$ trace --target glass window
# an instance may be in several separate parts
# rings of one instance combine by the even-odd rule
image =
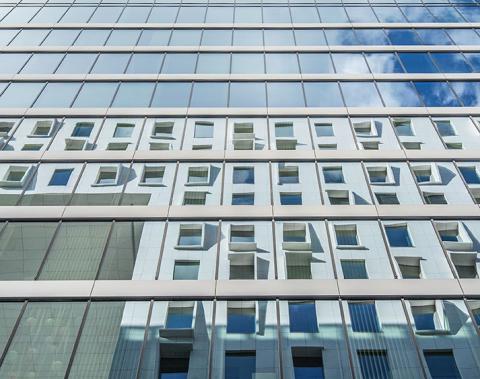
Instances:
[[[464,179],[467,184],[480,184],[480,176],[479,176],[475,166],[459,166],[459,170],[461,173]]]
[[[351,73],[355,74],[368,73],[370,72],[362,53],[333,53],[332,57],[336,72],[339,73]]]
[[[336,6],[337,7],[322,7],[318,8],[319,10],[321,21],[327,23],[346,23],[350,22],[343,8],[344,7],[340,7]]]
[[[73,107],[109,107],[117,87],[117,83],[88,82],[84,84],[74,102]]]
[[[43,46],[70,46],[75,40],[79,34],[80,31],[75,29],[53,29],[45,39],[42,43]]]
[[[423,105],[419,98],[414,86],[411,82],[385,82],[377,82],[377,85],[386,107],[418,107]]]
[[[231,82],[230,86],[229,107],[266,107],[266,88],[265,83],[261,82],[251,82],[247,83],[243,82]]]
[[[96,8],[92,6],[83,6],[79,7],[75,6],[68,9],[64,16],[61,18],[60,23],[86,23],[91,17]]]
[[[197,54],[182,54],[170,53],[165,56],[162,68],[162,74],[181,74],[194,73],[197,59]]]
[[[421,41],[415,31],[411,29],[385,29],[385,31],[393,46],[394,45],[420,45]]]
[[[305,105],[303,91],[301,83],[287,82],[271,82],[267,84],[268,107],[304,107]]]
[[[299,69],[298,64],[297,55],[293,53],[266,53],[266,70],[267,74],[294,74],[299,73]]]
[[[169,45],[172,46],[199,46],[201,38],[202,30],[184,29],[174,29],[170,38]]]
[[[435,66],[427,53],[399,53],[399,56],[407,72],[412,73],[434,73],[439,72]]]
[[[242,303],[236,302],[228,302],[227,309],[227,333],[248,334],[255,333],[256,329],[255,306],[253,302],[250,306],[243,305]]]
[[[165,327],[168,329],[187,329],[192,328],[194,307],[190,306],[179,306],[181,305],[174,302],[170,302],[168,308],[166,323]]]
[[[226,29],[205,29],[202,36],[201,45],[206,46],[231,46],[232,42],[232,30]]]
[[[453,44],[450,38],[445,32],[444,30],[440,29],[416,29],[417,34],[419,35],[421,39],[423,44],[428,45],[449,45]]]
[[[62,16],[67,11],[68,7],[52,6],[48,6],[41,9],[29,22],[36,23],[57,23]]]
[[[134,124],[120,123],[116,125],[113,136],[115,138],[127,138],[131,137],[134,129]]]
[[[233,21],[234,7],[215,7],[210,5],[207,10],[207,13],[205,21],[207,23],[232,23]]]
[[[469,64],[466,61],[462,53],[430,53],[433,59],[439,68],[441,72],[448,73],[469,73],[473,71]]]
[[[151,11],[148,21],[150,23],[174,23],[177,16],[178,11],[178,7],[174,6],[154,6]]]
[[[373,9],[380,22],[385,23],[395,22],[399,22],[401,23],[406,22],[406,20],[399,8],[392,6],[387,7],[385,6],[379,7],[381,6],[374,6]]]
[[[101,53],[98,58],[91,72],[93,74],[120,74],[124,73],[127,65],[130,58],[130,54],[110,53]]]
[[[347,107],[383,107],[382,102],[374,84],[370,82],[340,82],[345,101]]]
[[[91,23],[115,23],[118,19],[124,8],[119,6],[115,7],[111,6],[99,6],[89,21]]]
[[[413,130],[411,124],[411,120],[407,119],[402,120],[404,119],[396,120],[394,118],[393,123],[396,132],[398,136],[414,136]]]
[[[306,333],[314,333],[318,332],[318,325],[317,320],[315,303],[307,301],[303,302],[292,302],[288,302],[289,318],[290,332],[293,333],[297,332]]]
[[[343,174],[342,167],[323,167],[322,171],[323,173],[325,183],[344,183],[344,179]]]
[[[398,58],[395,53],[366,53],[365,56],[372,73],[403,73],[404,71]]]
[[[287,23],[291,22],[290,13],[290,11],[288,7],[273,7],[269,6],[271,7],[263,7],[263,22],[268,23]]]
[[[263,37],[262,30],[235,29],[233,35],[233,46],[263,46]]]
[[[151,8],[149,7],[131,6],[127,6],[124,10],[118,22],[121,23],[145,23],[150,12]]]
[[[352,330],[355,332],[362,332],[377,333],[381,331],[377,316],[376,308],[375,303],[371,302],[348,302],[348,308],[350,316]]]
[[[10,44],[12,46],[39,46],[49,32],[49,29],[24,29],[18,34]]]
[[[225,351],[225,372],[224,379],[252,378],[255,377],[256,367],[256,356],[255,351]]]
[[[292,359],[294,371],[295,379],[310,379],[308,378],[325,379],[324,373],[322,353],[322,348],[304,347],[292,347]]]
[[[330,137],[334,136],[333,124],[321,123],[315,123],[314,125],[317,138],[318,137]]]
[[[281,192],[280,195],[280,204],[283,205],[302,205],[302,195],[301,193],[293,192]]]
[[[305,82],[304,85],[306,98],[308,107],[342,107],[344,106],[341,93],[338,84],[335,82],[330,83],[328,82]]]
[[[199,53],[198,60],[196,68],[196,73],[203,74],[226,74],[230,73],[230,54],[212,53]]]
[[[73,171],[73,169],[56,169],[53,174],[50,180],[48,185],[51,186],[65,186],[67,185],[71,175]]]
[[[167,29],[145,29],[142,33],[138,42],[138,46],[165,46],[168,44],[171,33],[171,30]],[[153,10],[152,13],[153,15]]]
[[[197,261],[175,261],[174,267],[173,280],[198,280],[199,262]]]
[[[233,193],[232,196],[232,205],[254,205],[254,193]]]
[[[295,29],[295,38],[297,46],[322,46],[327,44],[325,36],[323,30],[319,29]]]
[[[444,195],[440,193],[428,193],[424,192],[423,195],[424,199],[426,204],[448,204]]]
[[[461,377],[457,367],[455,359],[452,351],[424,351],[424,356],[427,363],[428,368],[430,376],[434,379],[441,379],[445,378],[454,379],[461,379]]]
[[[106,40],[110,33],[110,29],[85,29],[80,33],[79,37],[75,40],[74,45],[77,46],[103,46]],[[83,9],[80,7],[72,7],[72,9]]]
[[[412,305],[411,309],[414,320],[415,326],[416,331],[432,331],[436,329],[435,324],[435,304],[427,305],[417,306]]]
[[[455,136],[456,134],[455,130],[453,126],[449,120],[435,120],[433,121],[440,135],[440,136],[444,137],[451,136]]]
[[[8,44],[19,31],[18,29],[3,29],[1,30],[0,31],[0,44],[1,46],[5,46],[8,45]]]
[[[356,29],[355,34],[359,44],[364,45],[390,45],[389,39],[383,30],[379,29]]]
[[[477,82],[449,82],[453,88],[455,92],[462,102],[464,106],[478,106],[480,103],[480,97],[479,88],[480,84]]]
[[[92,66],[95,61],[97,54],[84,53],[73,53],[69,54],[66,54],[64,58],[60,64],[55,72],[57,74],[85,74],[89,73]]]
[[[480,45],[480,36],[472,29],[446,29],[447,33],[456,45]]]
[[[386,351],[370,350],[365,351],[357,351],[357,353],[363,378],[373,379],[377,379],[390,378],[392,374],[390,368]]]
[[[0,107],[16,108],[25,107],[30,107],[36,98],[43,87],[44,83],[15,82],[10,84],[6,90],[1,94],[0,99]]]
[[[107,46],[134,46],[136,45],[140,35],[141,30],[118,29],[114,29],[110,35],[106,43]],[[129,7],[125,8],[129,10]]]
[[[128,83],[121,83],[113,102],[112,107],[148,107],[150,103],[155,85],[155,83],[146,83],[148,82],[140,83],[130,82]]]
[[[193,87],[190,105],[192,107],[226,107],[228,98],[228,83],[208,82],[195,82]]]
[[[265,46],[294,46],[295,44],[292,30],[272,29],[265,29],[264,32],[264,40]]]
[[[379,204],[399,204],[399,201],[396,194],[394,193],[375,193],[375,196]]]
[[[401,10],[406,17],[408,22],[435,22],[435,19],[432,14],[428,11],[426,7],[420,6],[403,6],[405,7],[400,7]]]
[[[280,167],[279,168],[279,184],[292,184],[299,183],[299,171],[298,166],[282,166]]]
[[[151,106],[154,107],[187,107],[191,88],[191,83],[187,82],[175,83],[163,82],[159,82],[156,87]]]
[[[374,22],[378,22],[377,18],[370,7],[362,6],[352,7],[346,6],[345,9],[349,17],[350,21],[350,22],[355,23]]]
[[[30,57],[30,54],[11,54],[6,53],[0,54],[0,61],[3,63],[0,69],[2,74],[16,74],[24,65]]]
[[[264,58],[263,54],[249,53],[233,53],[232,56],[231,74],[261,74],[265,72]]]
[[[213,138],[213,123],[211,122],[195,122],[194,131],[194,138]]]
[[[39,53],[33,55],[24,67],[21,72],[23,74],[49,74],[54,73],[58,66],[64,55],[65,54],[57,54],[47,53],[45,54]]]
[[[368,279],[367,273],[364,260],[340,260],[344,279]]]
[[[356,225],[335,225],[334,227],[337,244],[339,246],[358,246],[359,242],[358,241],[357,230]]]
[[[76,124],[72,133],[72,137],[90,137],[91,133],[93,129],[94,125],[93,123],[85,122],[81,122]]]
[[[255,175],[254,174],[254,168],[252,167],[234,167],[233,170],[233,174],[232,183],[235,184],[254,184]]]
[[[235,8],[235,23],[261,23],[262,21],[262,11],[261,7],[246,7],[240,6]]]
[[[325,29],[325,33],[328,44],[331,46],[340,45],[338,46],[347,45],[357,45],[359,42],[353,30],[349,29]]]
[[[424,81],[420,82],[414,82],[415,86],[421,97],[426,106],[429,107],[443,106],[456,107],[461,106],[454,94],[449,87],[448,83],[444,82],[431,82]]]
[[[290,9],[293,23],[319,23],[320,19],[316,8],[312,7],[300,6],[291,6]]]
[[[401,274],[402,279],[421,279],[421,271],[420,258],[400,257],[395,257]]]
[[[385,226],[385,230],[390,247],[412,247],[413,245],[409,234],[407,225],[389,225]]]
[[[328,53],[300,53],[298,55],[300,63],[301,71],[304,74],[329,73],[333,73],[334,71],[332,62]]]
[[[48,83],[45,87],[33,106],[35,107],[54,108],[66,108],[70,107],[77,93],[81,86],[81,83]]]

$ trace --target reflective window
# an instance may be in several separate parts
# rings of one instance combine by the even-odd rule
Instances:
[[[455,379],[461,379],[460,373],[459,373],[453,353],[450,351],[424,351],[424,356],[427,363],[429,373],[432,379],[440,379],[444,378]]]
[[[315,303],[306,301],[304,302],[288,302],[290,332],[314,333],[318,332],[318,327],[316,313]]]
[[[355,332],[365,332],[376,333],[381,331],[377,316],[376,308],[375,303],[371,302],[348,302],[348,308],[350,316],[352,330]]]

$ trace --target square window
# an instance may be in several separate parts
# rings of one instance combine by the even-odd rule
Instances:
[[[280,137],[289,138],[294,137],[293,123],[275,123],[275,137]]]
[[[188,185],[208,185],[209,183],[209,168],[208,166],[206,167],[189,167],[188,172],[187,186]]]
[[[201,191],[186,191],[184,194],[183,205],[205,205],[206,201],[206,196],[207,192]]]
[[[454,356],[452,351],[424,351],[424,356],[427,363],[428,368],[430,375],[432,379],[441,379],[445,378],[454,379],[461,379],[461,376],[458,370]]]
[[[334,227],[337,244],[337,248],[339,246],[353,247],[351,246],[359,246],[359,242],[357,234],[357,229],[356,225],[335,225]]]
[[[14,122],[10,122],[0,121],[0,138],[3,138],[7,137],[11,130],[12,130],[14,126]]]
[[[116,185],[117,183],[118,168],[116,167],[101,167],[99,170],[95,183],[95,185],[99,186]]]
[[[436,310],[434,304],[429,304],[427,305],[412,305],[411,307],[412,315],[414,320],[415,326],[416,331],[432,331],[436,329],[435,324],[435,314]]]
[[[255,351],[225,351],[225,368],[224,379],[252,378],[256,377],[255,376],[256,370],[256,355]]]
[[[386,167],[367,167],[367,171],[369,176],[369,179],[370,183],[375,184],[389,183],[390,181],[388,177],[388,172]]]
[[[395,257],[402,277],[404,279],[421,279],[421,271],[420,258],[412,257]]]
[[[432,171],[431,166],[416,166],[418,167],[413,167],[413,171],[417,181],[419,184],[424,183],[429,183],[433,181]]]
[[[426,204],[447,204],[446,198],[445,198],[444,194],[440,193],[433,193],[423,192],[423,196]]]
[[[375,193],[375,196],[379,204],[399,204],[399,201],[397,197],[396,193]]]
[[[255,303],[228,302],[227,307],[227,334],[250,334],[255,333],[256,329],[256,322]]]
[[[33,130],[30,136],[33,137],[50,137],[53,127],[54,122],[50,120],[46,121],[38,121],[36,122]]]
[[[247,263],[240,263],[230,260],[230,268],[229,279],[234,280],[255,280],[255,266],[253,262]]]
[[[161,166],[145,166],[143,172],[140,183],[140,185],[153,186],[158,185],[162,185],[163,183],[163,179],[165,171],[165,167]]]
[[[213,123],[209,122],[195,122],[194,134],[194,138],[213,138]]]
[[[453,126],[449,120],[435,120],[437,121],[433,121],[436,126],[439,133],[442,137],[455,136],[456,134],[455,130]]]
[[[459,170],[467,184],[480,184],[480,177],[475,166],[459,166]]]
[[[477,264],[477,253],[475,252],[471,254],[469,253],[450,253],[451,259],[454,265],[457,272],[458,277],[462,279],[478,279]]]
[[[50,180],[48,185],[51,186],[66,186],[73,171],[73,169],[56,169],[53,174]]]
[[[232,205],[254,205],[254,193],[233,193],[232,196]]]
[[[289,318],[290,332],[313,333],[318,332],[318,327],[316,314],[315,303],[307,301],[303,302],[298,302],[288,302],[289,314]]]
[[[353,126],[355,133],[357,137],[376,137],[377,135],[376,129],[373,121],[371,120],[367,120],[369,121],[353,122]]]
[[[203,226],[199,224],[181,224],[180,227],[178,240],[177,245],[178,248],[199,248],[203,246]]]
[[[198,280],[199,262],[197,261],[175,261],[174,265],[173,280]]]
[[[254,167],[234,167],[233,170],[233,176],[232,183],[235,184],[254,184],[255,175],[254,174]]]
[[[407,225],[385,225],[385,230],[390,247],[413,247],[412,242],[409,234]]]
[[[175,302],[171,302],[168,307],[166,323],[165,326],[169,329],[188,329],[192,328],[194,307],[192,306],[181,306]]]
[[[250,243],[255,242],[255,230],[253,225],[231,225],[230,230],[230,243]]]
[[[286,253],[286,259],[287,279],[312,279],[311,262],[311,256],[302,254],[298,254],[295,252],[293,253]]]
[[[340,261],[344,278],[345,279],[368,279],[368,277],[364,260],[342,260]]]
[[[299,183],[299,171],[298,166],[288,166],[280,165],[279,170],[279,183],[280,185],[285,184],[292,184]]]
[[[306,229],[305,224],[293,223],[285,223],[283,227],[283,242],[305,242],[306,240]]]
[[[342,167],[323,167],[323,170],[322,168],[325,183],[344,183],[344,178],[343,174]]]
[[[350,204],[349,191],[347,190],[326,190],[329,201],[331,205],[348,205]]]
[[[283,205],[302,205],[302,195],[301,193],[291,192],[281,192],[280,195],[280,204]]]
[[[410,119],[394,119],[393,121],[394,127],[398,136],[406,136],[410,137],[415,135],[412,128],[411,121]]]
[[[325,378],[324,374],[324,370],[322,354],[322,349],[318,347],[306,347],[301,346],[297,347],[292,347],[292,359],[294,371],[294,376],[296,379],[305,378],[314,378],[321,379]]]
[[[94,123],[88,122],[80,122],[76,123],[72,133],[71,136],[74,137],[90,137],[92,131],[94,126]]]
[[[152,131],[151,137],[154,138],[171,138],[172,136],[174,124],[173,122],[155,122],[153,126]]]
[[[30,171],[30,167],[22,166],[10,166],[5,174],[3,179],[0,183],[1,187],[23,187]]]
[[[360,332],[377,333],[381,331],[377,316],[375,304],[372,302],[348,302],[348,308],[350,316],[352,330],[355,332]]]
[[[380,379],[389,378],[393,377],[392,376],[390,368],[388,361],[387,352],[379,350],[369,350],[365,351],[357,351],[357,355],[358,357],[363,378]]]
[[[134,127],[134,124],[122,123],[118,123],[116,126],[113,137],[116,138],[130,138],[132,135]]]
[[[316,136],[319,137],[333,137],[334,135],[333,125],[332,124],[322,123],[315,123],[315,128]]]
[[[43,144],[26,144],[22,147],[22,151],[40,151],[43,146]]]
[[[182,346],[175,350],[175,356],[172,356],[170,344],[163,344],[161,343],[159,348],[160,352],[159,373],[159,378],[163,379],[166,378],[187,378],[189,372],[189,368],[190,350]]]

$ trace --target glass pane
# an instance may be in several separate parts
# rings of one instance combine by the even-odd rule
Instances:
[[[131,83],[121,83],[113,102],[112,107],[149,107],[150,102],[155,85],[155,83],[137,83],[133,82]]]
[[[48,83],[36,101],[33,107],[55,108],[66,108],[70,107],[77,93],[81,86],[81,83]]]
[[[368,82],[344,82],[340,83],[345,101],[347,107],[383,107],[382,102],[375,87],[374,83]]]
[[[305,105],[303,91],[301,83],[285,82],[271,82],[267,83],[268,103],[268,107],[304,107]]]
[[[414,82],[415,86],[421,97],[426,106],[447,106],[451,107],[460,106],[460,104],[455,96],[446,82]]]
[[[36,98],[43,87],[45,83],[22,83],[19,82],[15,83],[11,83],[8,87],[3,93],[0,97],[0,107],[8,107],[12,108],[19,107],[30,107]]]
[[[188,105],[191,86],[191,83],[171,83],[165,82],[161,83],[159,82],[156,87],[154,95],[151,106],[154,107],[187,107]]]
[[[114,94],[117,87],[117,83],[101,83],[88,82],[90,83],[85,83],[77,97],[73,106],[74,107],[109,107]]]

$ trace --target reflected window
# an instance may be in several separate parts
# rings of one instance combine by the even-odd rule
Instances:
[[[280,204],[283,205],[302,205],[302,195],[301,193],[293,192],[284,192],[280,193]]]
[[[371,302],[348,302],[348,308],[350,316],[352,330],[355,332],[360,332],[377,333],[381,331],[379,321],[378,321],[375,303]]]
[[[255,175],[254,174],[254,168],[252,167],[234,167],[233,170],[233,176],[232,183],[235,184],[254,184]]]
[[[347,246],[345,247],[359,246],[359,242],[357,234],[357,230],[356,225],[335,225],[334,227],[337,244],[337,246]]]
[[[256,370],[256,355],[255,351],[225,351],[225,372],[224,379],[254,378]]]
[[[315,123],[315,128],[316,136],[319,137],[330,137],[334,136],[333,124],[317,123]]]
[[[213,123],[211,122],[195,122],[194,133],[194,138],[213,138]]]
[[[449,120],[437,120],[433,121],[441,137],[455,136],[456,134],[455,130],[453,126]]]
[[[324,369],[322,353],[322,349],[318,347],[309,347],[300,346],[296,347],[292,347],[292,359],[294,371],[295,379],[324,379]]]
[[[128,124],[121,123],[117,124],[113,135],[114,138],[127,138],[131,137],[133,132],[134,126],[134,124]]]
[[[73,169],[56,169],[53,174],[50,180],[48,185],[51,186],[66,186],[73,171]]]
[[[451,379],[461,379],[461,376],[458,370],[456,362],[452,351],[424,351],[424,355],[428,368],[429,373],[432,379],[442,379],[446,378]]]
[[[393,122],[394,127],[398,136],[413,136],[415,135],[412,128],[411,121],[410,119],[394,119]]]
[[[475,166],[459,166],[459,170],[467,184],[480,184],[480,177]]]
[[[449,87],[448,83],[444,82],[431,82],[424,81],[420,82],[413,82],[422,99],[426,106],[429,107],[443,106],[456,107],[461,106],[461,105]]]
[[[90,137],[92,131],[94,126],[94,123],[84,122],[78,122],[80,123],[76,123],[76,124],[71,135],[73,137]]]
[[[344,278],[345,279],[368,279],[368,276],[364,260],[342,260],[340,261]]]
[[[407,225],[385,225],[385,230],[390,247],[412,247],[413,245],[409,234]]]
[[[175,261],[174,266],[173,276],[173,280],[198,280],[199,261]]]
[[[254,205],[254,193],[233,193],[232,196],[232,205]]]
[[[186,248],[191,247],[198,247],[202,246],[203,242],[203,226],[200,224],[181,224],[180,227],[178,241],[178,246]]]
[[[194,307],[187,303],[187,306],[182,306],[182,303],[178,302],[171,302],[168,307],[167,316],[165,327],[169,329],[187,329],[192,327]]]
[[[313,333],[318,332],[318,328],[316,312],[315,302],[308,302],[310,301],[300,302],[293,301],[288,303],[290,332]]]
[[[256,329],[255,310],[255,302],[228,302],[227,307],[227,333],[236,334],[248,334],[255,333]]]
[[[323,167],[322,171],[323,173],[325,183],[344,183],[344,178],[342,168],[341,166],[337,167]]]
[[[390,368],[386,351],[382,350],[373,350],[361,351],[360,349],[357,353],[363,378],[368,379],[380,379],[391,378],[392,374]]]

